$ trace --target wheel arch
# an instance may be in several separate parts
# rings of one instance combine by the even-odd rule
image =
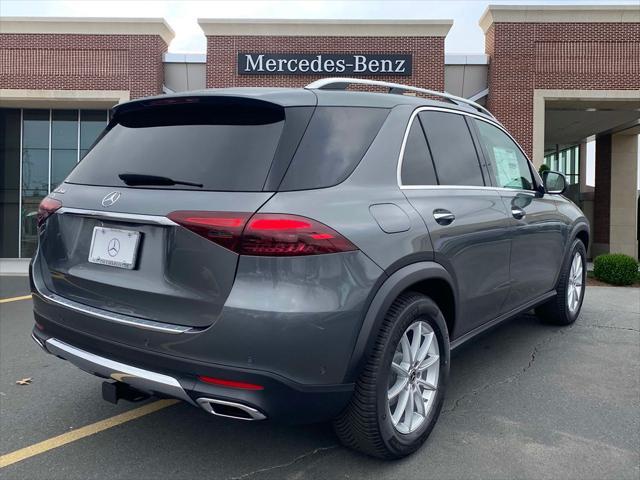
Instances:
[[[589,224],[586,220],[582,220],[575,223],[571,228],[568,236],[567,237],[567,241],[564,247],[564,251],[563,260],[557,271],[554,284],[557,287],[563,267],[570,252],[571,247],[576,239],[580,240],[584,245],[586,250],[588,251],[590,235]]]
[[[584,244],[585,248],[587,251],[589,247],[589,243],[590,235],[588,228],[589,227],[584,224],[579,224],[575,233],[574,237],[578,239]]]
[[[345,378],[345,382],[355,382],[369,355],[374,345],[377,333],[388,310],[393,302],[403,293],[409,291],[417,291],[430,297],[438,306],[442,312],[451,336],[456,323],[457,307],[457,291],[453,277],[442,265],[432,261],[425,261],[408,265],[397,270],[386,279],[378,289],[370,304],[356,340]]]

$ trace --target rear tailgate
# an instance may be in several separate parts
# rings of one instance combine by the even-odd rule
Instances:
[[[171,221],[167,216],[177,211],[197,216],[202,213],[232,217],[236,211],[244,215],[255,213],[273,194],[266,185],[275,172],[284,173],[313,109],[308,106],[286,108],[259,98],[214,97],[185,97],[138,102],[119,108],[109,126],[93,148],[52,196],[62,202],[62,208],[48,218],[39,232],[40,246],[33,272],[53,294],[79,304],[142,319],[192,327],[207,327],[215,321],[232,287],[238,258],[236,253]]]
[[[170,212],[161,206],[166,204],[167,192],[129,189],[122,189],[117,212],[64,207],[47,221],[47,227],[41,236],[38,266],[48,290],[70,300],[93,307],[139,318],[180,325],[204,327],[214,322],[227,297],[233,283],[238,255],[227,249],[172,223],[165,215]],[[273,194],[254,192],[171,192],[171,210],[202,210],[202,204],[221,212],[234,211],[254,212]],[[109,259],[109,240],[95,245],[91,253],[94,229],[98,229],[99,234],[115,238],[119,230],[139,234],[133,268],[123,268],[89,261],[90,255]],[[99,202],[112,191],[106,188],[69,185],[63,195],[58,195],[66,205],[90,205]],[[118,237],[120,250],[125,247],[123,238]],[[92,202],[87,202],[87,197],[94,197]]]

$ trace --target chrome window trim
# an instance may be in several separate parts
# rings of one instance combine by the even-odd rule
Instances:
[[[132,221],[140,223],[169,226],[178,226],[178,224],[166,217],[158,215],[132,214],[132,213],[117,212],[93,210],[67,207],[63,207],[56,211],[56,214],[70,214],[96,218],[104,218],[112,220],[117,220]]]
[[[193,405],[197,405],[189,396],[176,378],[156,372],[147,370],[123,363],[82,350],[53,337],[46,340],[45,345],[47,351],[68,361],[79,368],[92,374],[101,376],[125,383],[142,390],[162,393],[183,400]]]
[[[440,107],[428,106],[415,108],[410,117],[403,138],[397,163],[396,178],[398,187],[402,190],[463,189],[483,190],[504,191],[513,192],[515,191],[536,193],[531,190],[518,189],[514,188],[497,187],[492,185],[479,186],[465,185],[403,185],[401,175],[402,166],[406,144],[410,130],[417,115],[424,111],[437,111],[456,114],[475,118],[490,124],[498,128],[506,134],[514,143],[525,157],[529,163],[531,163],[528,157],[516,140],[511,135],[497,120],[490,119],[474,113]]]

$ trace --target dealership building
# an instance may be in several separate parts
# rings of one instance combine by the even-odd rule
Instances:
[[[37,245],[35,217],[40,200],[56,187],[87,151],[108,121],[110,108],[120,102],[144,96],[206,88],[241,86],[303,86],[322,77],[345,76],[381,80],[453,93],[486,105],[516,138],[537,167],[544,163],[566,174],[570,184],[567,195],[582,207],[592,224],[590,254],[621,252],[638,257],[638,140],[640,132],[640,8],[633,6],[490,6],[478,21],[485,34],[484,50],[470,55],[446,55],[444,41],[453,23],[449,20],[384,20],[356,21],[199,19],[199,24],[207,40],[206,55],[167,53],[174,32],[163,19],[45,18],[0,18],[0,260],[0,269],[23,268]],[[595,182],[587,179],[587,152],[595,139]]]

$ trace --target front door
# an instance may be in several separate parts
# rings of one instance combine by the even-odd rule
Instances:
[[[551,196],[537,192],[530,163],[517,145],[503,130],[492,124],[481,120],[475,120],[479,138],[492,178],[510,217],[512,244],[511,251],[510,274],[511,287],[508,298],[503,307],[503,313],[510,311],[553,290],[563,258],[565,241],[564,234],[565,227],[561,220],[554,200]]]

